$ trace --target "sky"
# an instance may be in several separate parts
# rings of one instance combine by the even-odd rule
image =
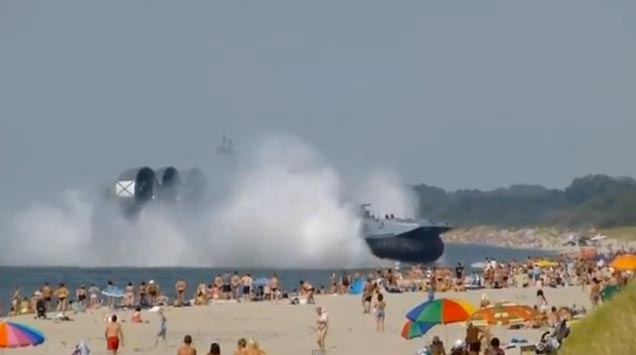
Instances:
[[[488,189],[515,183],[534,183],[563,188],[575,177],[591,173],[636,176],[636,1],[345,1],[29,1],[7,0],[0,4],[0,205],[28,200],[76,186],[96,186],[130,167],[142,164],[191,166],[207,164],[224,132],[231,136],[239,150],[267,134],[285,132],[305,141],[345,176],[372,168],[390,169],[408,183],[427,183],[448,189],[467,188]]]

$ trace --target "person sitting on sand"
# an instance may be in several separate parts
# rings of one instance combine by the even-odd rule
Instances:
[[[430,354],[433,355],[446,355],[446,351],[443,343],[438,336],[434,336],[432,340],[432,342],[430,346]]]
[[[189,334],[184,336],[183,345],[178,349],[177,354],[178,355],[195,355],[198,353],[197,352],[196,348],[192,346],[192,338]]]
[[[488,355],[505,355],[505,351],[500,347],[500,341],[497,337],[493,337],[495,338],[492,338],[489,345],[490,345],[486,353]]]
[[[137,306],[134,311],[131,318],[131,322],[136,323],[144,323],[143,318],[142,320],[141,307],[139,306]]]
[[[247,345],[245,355],[266,355],[265,351],[262,350],[256,340],[252,338],[253,339],[250,339]]]
[[[107,343],[107,350],[114,355],[116,355],[118,351],[120,344],[123,348],[124,344],[124,340],[123,331],[120,323],[119,323],[116,315],[112,315],[110,321],[107,325],[105,332],[105,336]]]
[[[207,355],[221,355],[220,345],[216,342],[212,342],[214,343],[211,343],[210,350]]]
[[[247,348],[247,342],[245,338],[240,338],[237,342],[237,349],[234,351],[234,355],[246,355],[246,350],[247,352],[246,346]]]
[[[321,351],[325,352],[325,347],[326,337],[328,330],[328,320],[329,322],[328,314],[323,307],[316,307],[317,318],[316,322],[317,328],[317,343]]]

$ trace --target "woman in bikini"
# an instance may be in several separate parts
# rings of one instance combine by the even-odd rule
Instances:
[[[134,287],[132,282],[129,282],[125,290],[125,306],[128,307],[132,307],[134,304]]]
[[[326,311],[321,307],[317,307],[316,310],[317,316],[317,322],[316,320],[317,328],[317,343],[319,347],[320,351],[325,352],[325,345],[326,337],[328,330],[328,315]]]

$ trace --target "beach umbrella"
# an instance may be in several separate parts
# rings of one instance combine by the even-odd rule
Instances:
[[[418,322],[407,321],[403,326],[401,333],[401,336],[405,339],[409,340],[415,338],[424,336],[435,324]]]
[[[359,279],[355,281],[352,286],[349,293],[353,295],[358,295],[363,293],[365,286],[366,283],[364,279]]]
[[[468,320],[468,322],[472,322],[475,326],[483,326],[494,325],[498,326],[505,325],[521,324],[525,322],[533,320],[540,313],[531,307],[511,302],[498,302],[482,308],[473,313]]]
[[[626,271],[631,270],[636,270],[636,255],[630,254],[625,255],[621,255],[615,258],[610,265],[610,266],[616,270]]]
[[[39,331],[26,325],[10,322],[8,322],[4,321],[0,321],[0,348],[11,348],[33,346],[41,345],[45,340],[45,336]]]
[[[557,262],[548,260],[541,260],[536,263],[538,267],[550,267],[557,266],[558,264]]]
[[[428,301],[417,306],[407,313],[406,318],[413,322],[418,322],[434,324],[448,324],[466,321],[475,310],[470,304],[459,300],[442,298]]]
[[[253,281],[253,285],[258,287],[259,286],[267,286],[269,283],[269,279],[264,277],[262,277]]]
[[[478,269],[484,269],[489,265],[485,262],[481,261],[480,262],[476,262],[470,265],[471,268]]]

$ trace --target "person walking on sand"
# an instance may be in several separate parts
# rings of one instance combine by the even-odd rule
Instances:
[[[155,343],[155,347],[157,347],[160,340],[161,340],[165,342],[166,341],[167,329],[167,318],[165,317],[164,310],[163,308],[160,308],[158,312],[160,316],[161,322],[160,329],[157,335],[157,337]]]
[[[382,293],[378,293],[377,297],[377,301],[374,306],[375,310],[376,330],[383,333],[385,328],[384,323],[385,318],[385,314],[386,302],[384,301],[384,297]]]
[[[195,355],[198,353],[197,352],[196,348],[192,346],[192,337],[189,335],[185,335],[184,338],[183,345],[178,349],[177,354],[178,355]]]
[[[328,314],[323,307],[316,307],[317,319],[316,323],[317,325],[317,343],[320,351],[324,354],[325,350],[326,338],[328,330],[328,320],[329,322]]]
[[[107,343],[107,350],[114,355],[116,355],[120,346],[124,347],[124,338],[122,329],[116,315],[112,315],[111,319],[106,328],[105,332],[105,336]]]

